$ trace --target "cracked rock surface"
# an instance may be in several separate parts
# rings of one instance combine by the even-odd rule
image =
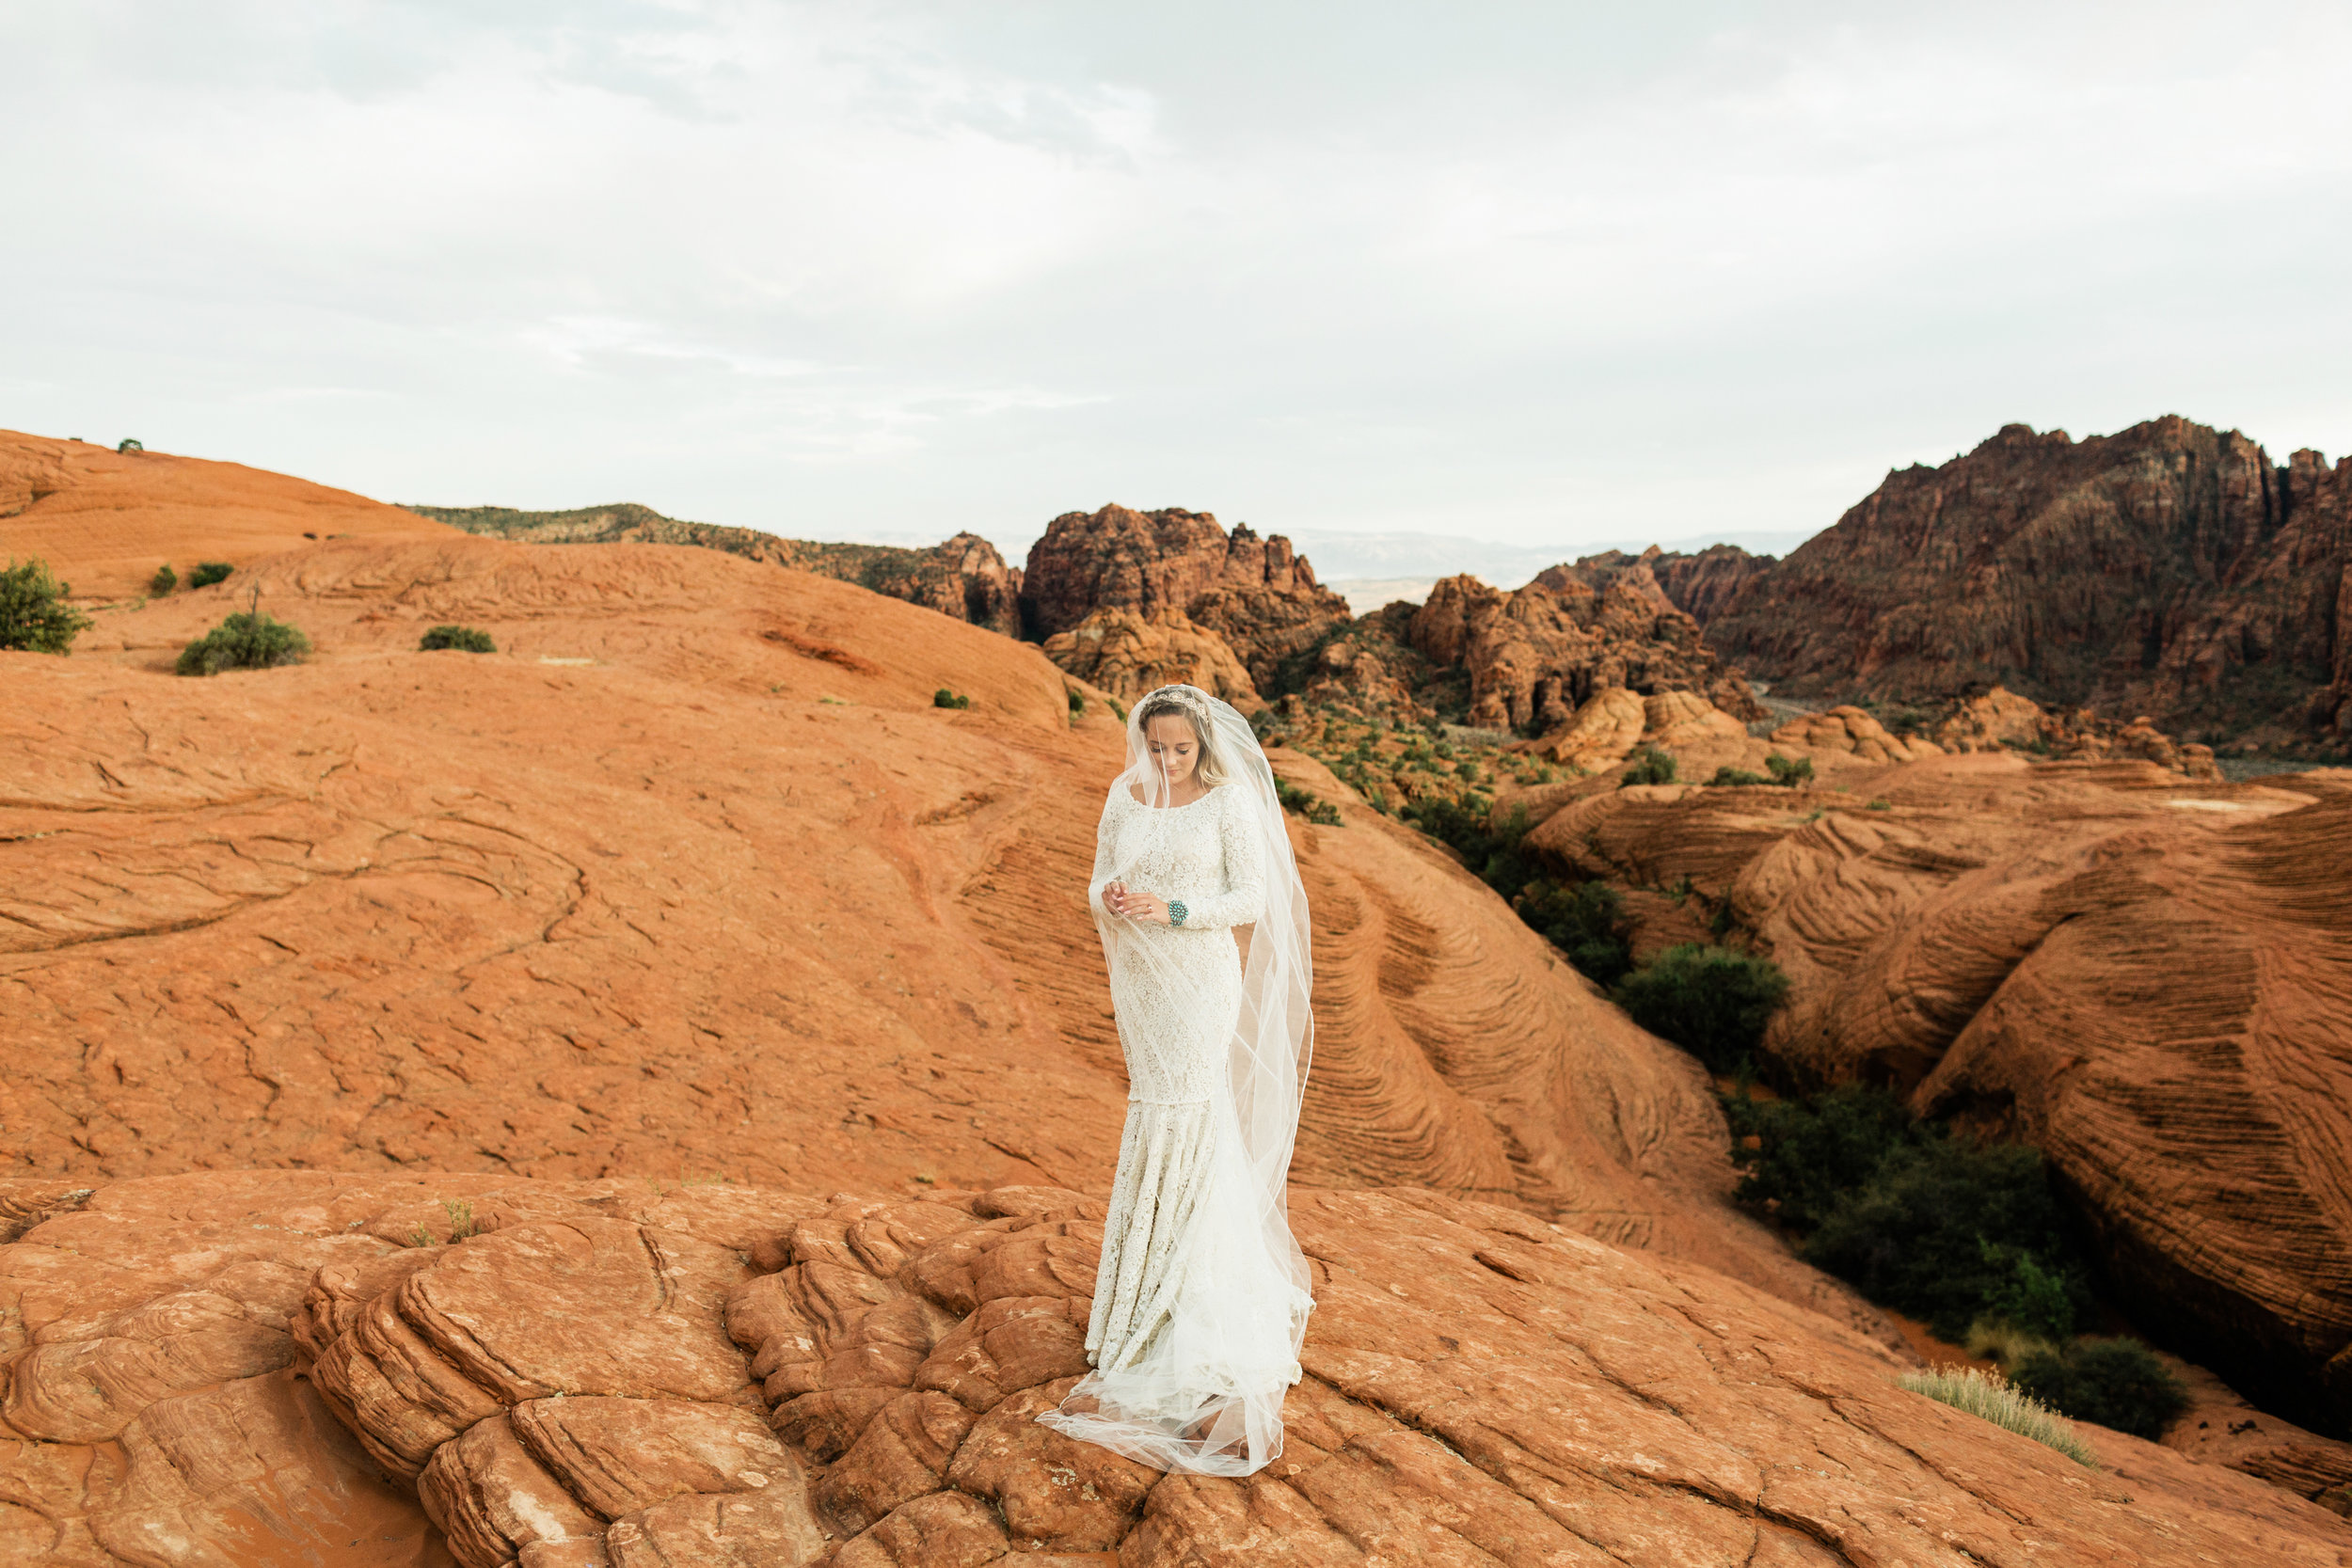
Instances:
[[[1041,1185],[900,1198],[697,1186],[246,1172],[146,1179],[62,1195],[10,1181],[7,1199],[47,1214],[0,1252],[8,1387],[0,1536],[12,1560],[69,1563],[609,1565],[612,1568],[933,1568],[940,1563],[1304,1564],[2347,1564],[2352,1525],[2310,1501],[2135,1438],[2086,1427],[2100,1470],[1897,1387],[1900,1360],[1867,1337],[1706,1269],[1613,1247],[1508,1209],[1411,1190],[1294,1190],[1292,1209],[1318,1296],[1280,1459],[1248,1481],[1163,1476],[1035,1423],[1078,1374],[1102,1202]],[[95,1380],[47,1353],[78,1346],[135,1366],[128,1344],[152,1353],[137,1374]],[[473,1233],[415,1240],[420,1209],[456,1198]],[[244,1353],[223,1355],[217,1330],[230,1317],[253,1330]]]

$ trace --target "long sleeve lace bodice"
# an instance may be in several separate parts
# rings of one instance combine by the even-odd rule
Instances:
[[[1100,885],[1115,864],[1129,864],[1128,884],[1159,899],[1182,901],[1187,908],[1184,932],[1207,932],[1255,923],[1263,913],[1264,898],[1263,857],[1236,790],[1222,784],[1185,806],[1157,809],[1139,804],[1124,787],[1115,790],[1099,827],[1094,881]]]

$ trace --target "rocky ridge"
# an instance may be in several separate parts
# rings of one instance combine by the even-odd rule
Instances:
[[[993,546],[977,534],[961,531],[940,545],[924,548],[789,539],[756,530],[673,519],[634,502],[555,512],[530,512],[500,507],[452,508],[411,504],[407,510],[478,535],[532,543],[642,543],[697,546],[848,582],[1011,636],[1019,636],[1022,572],[1008,566]]]
[[[1919,700],[1997,683],[2048,705],[2141,715],[2198,741],[2345,746],[2352,727],[2352,457],[2328,467],[2319,451],[2299,451],[2279,466],[2251,439],[2170,416],[2079,442],[2016,423],[1945,465],[1891,471],[1880,488],[1778,564],[1699,569],[1696,559],[1663,564],[1724,656],[1790,694]],[[1747,579],[1719,596],[1716,578],[1734,568]]]

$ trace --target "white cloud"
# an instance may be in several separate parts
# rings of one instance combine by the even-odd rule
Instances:
[[[2090,433],[2174,410],[2291,445],[2352,445],[2341,260],[2352,239],[2352,18],[2323,5],[2233,8],[1569,7],[633,4],[98,4],[0,10],[0,55],[17,63],[0,112],[0,187],[17,233],[0,252],[0,424],[122,434],[405,499],[561,505],[635,498],[677,515],[811,532],[979,530],[1016,548],[1055,512],[1108,499],[1209,507],[1265,529],[1426,530],[1536,544],[1822,526],[1895,464],[1938,460],[2012,418]]]

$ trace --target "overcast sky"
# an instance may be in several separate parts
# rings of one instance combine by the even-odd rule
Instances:
[[[2352,447],[2352,7],[2296,6],[1397,4],[780,4],[0,0],[0,425],[237,460],[399,500],[552,508],[635,499],[672,515],[820,537],[982,531],[1017,555],[1054,513],[1107,502],[1200,507],[1264,530],[1421,531],[1539,546],[1820,529],[1900,464],[1943,461],[2010,420],[2102,433],[2168,411],[2246,431],[2272,449]]]

